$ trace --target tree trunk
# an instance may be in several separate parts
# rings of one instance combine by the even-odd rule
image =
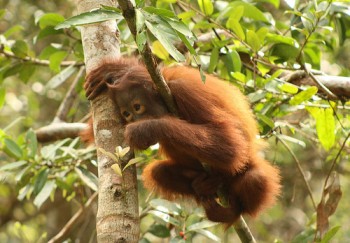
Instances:
[[[112,159],[98,151],[98,166],[99,188],[97,219],[97,239],[99,243],[106,242],[138,242],[139,236],[139,225],[138,202],[136,171],[135,166],[131,166],[123,172],[122,178],[116,174],[111,167],[115,162]],[[119,41],[116,34],[118,30],[115,21],[107,21],[102,23],[86,25],[81,28],[82,39],[87,73],[96,67],[100,62],[104,58],[120,56]],[[116,108],[105,92],[92,101],[92,113],[94,124],[95,143],[97,148],[102,148],[107,151],[114,153],[117,146],[123,144],[123,128],[119,117],[115,113]],[[79,13],[86,12],[104,5],[114,6],[116,2],[105,0],[81,0],[77,2]],[[131,158],[132,154],[129,154],[127,160]]]

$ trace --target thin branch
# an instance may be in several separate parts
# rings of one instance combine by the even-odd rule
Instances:
[[[235,231],[236,229],[237,234],[239,237],[242,243],[255,243],[256,241],[250,230],[243,217],[241,215],[239,219],[237,222],[234,226]]]
[[[350,137],[350,132],[349,132],[342,145],[337,154],[332,163],[332,165],[329,171],[324,184],[323,192],[324,192],[326,187],[331,174],[335,167],[337,161],[346,144],[346,143]]]
[[[291,149],[286,142],[277,135],[276,136],[276,137],[284,146],[292,156],[297,165],[297,167],[300,173],[305,184],[310,197],[315,211],[317,208],[315,201],[313,197],[312,191],[310,186],[309,183],[308,183],[300,162],[294,153]]]
[[[175,103],[172,97],[171,92],[159,70],[157,66],[156,60],[153,55],[150,47],[148,43],[146,43],[142,52],[141,53],[147,69],[152,79],[156,86],[159,93],[162,97],[169,111],[174,114],[177,114],[177,111]],[[136,15],[134,7],[130,0],[118,0],[119,7],[121,8],[123,15],[134,38],[136,40],[137,31],[136,30]]]
[[[57,112],[53,122],[57,122],[66,121],[67,119],[67,115],[75,100],[77,96],[76,87],[80,79],[84,73],[85,69],[85,68],[83,65],[79,70],[68,91],[66,95]]]
[[[62,242],[67,236],[70,232],[71,231],[73,226],[80,220],[85,212],[92,204],[96,198],[97,198],[98,194],[96,191],[88,200],[85,204],[85,205],[80,208],[67,223],[61,230],[60,232],[48,241],[48,243]]]
[[[38,65],[45,66],[49,66],[50,62],[49,60],[43,60],[35,58],[29,57],[28,56],[23,58],[17,56],[11,52],[9,52],[5,50],[2,48],[0,48],[0,56],[1,54],[4,55],[6,57],[16,59],[25,62],[29,62]],[[84,63],[82,62],[70,61],[62,61],[60,65],[60,66],[64,67],[65,66],[72,66],[72,65],[77,67],[84,66]]]

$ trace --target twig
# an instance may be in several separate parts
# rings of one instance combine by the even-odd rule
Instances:
[[[235,222],[234,229],[236,230],[237,234],[239,237],[242,243],[255,243],[256,241],[251,232],[243,217],[241,215],[240,217],[236,223]]]
[[[177,111],[175,103],[172,97],[171,92],[160,72],[157,66],[156,60],[153,55],[148,43],[146,43],[143,50],[141,54],[145,63],[147,69],[152,79],[156,86],[159,93],[163,99],[169,111],[174,114],[177,114]],[[122,13],[135,40],[136,40],[137,31],[136,30],[136,15],[134,7],[132,3],[128,0],[118,0],[118,4],[122,11]]]
[[[23,58],[15,55],[11,52],[5,51],[4,49],[0,48],[0,54],[2,54],[6,57],[17,59],[24,62],[30,62],[39,65],[45,66],[49,66],[50,62],[49,60],[44,60],[28,57],[28,56]],[[64,61],[62,62],[61,62],[60,66],[70,66],[72,65],[80,67],[80,66],[84,66],[84,63],[82,62],[70,61]]]
[[[306,179],[306,177],[301,166],[301,164],[300,162],[294,153],[291,149],[286,142],[277,135],[276,136],[276,137],[284,146],[292,156],[297,165],[297,167],[300,173],[305,184],[310,197],[315,211],[317,208],[311,189],[311,188]]]
[[[75,89],[78,83],[84,72],[85,68],[85,67],[81,66],[79,70],[68,91],[66,95],[57,112],[53,122],[59,122],[66,121],[67,117],[67,115],[75,100],[77,96],[77,93]]]
[[[327,175],[324,185],[323,192],[324,192],[326,187],[331,174],[335,167],[337,161],[346,144],[346,143],[350,137],[350,132],[349,132],[342,145],[337,154],[332,163],[332,165]]]
[[[97,197],[98,193],[96,191],[88,200],[83,207],[80,208],[67,223],[61,230],[60,232],[48,241],[48,243],[62,242],[64,238],[68,235],[72,228],[81,218],[86,210],[91,206],[93,202]]]

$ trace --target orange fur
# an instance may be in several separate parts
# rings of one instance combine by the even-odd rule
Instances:
[[[209,74],[204,85],[201,79],[198,70],[186,67],[170,67],[162,69],[162,73],[171,91],[178,109],[179,117],[175,117],[165,111],[164,105],[155,89],[151,79],[145,67],[134,59],[115,59],[106,61],[88,75],[85,86],[88,98],[93,99],[103,90],[108,89],[112,99],[119,105],[125,101],[120,98],[125,96],[127,100],[139,95],[143,97],[146,106],[152,104],[152,109],[147,108],[144,118],[134,120],[126,126],[125,139],[133,148],[143,149],[157,142],[161,145],[161,151],[168,159],[161,161],[156,161],[146,166],[143,173],[143,179],[145,187],[158,193],[167,199],[173,199],[178,196],[191,197],[203,206],[209,219],[229,225],[235,222],[241,214],[246,213],[254,217],[263,209],[272,205],[280,191],[280,178],[278,169],[271,165],[265,160],[257,156],[260,148],[256,140],[258,132],[255,120],[245,96],[235,87]],[[223,207],[216,202],[218,188],[224,191],[229,202],[229,207]],[[210,172],[204,166],[210,168]]]

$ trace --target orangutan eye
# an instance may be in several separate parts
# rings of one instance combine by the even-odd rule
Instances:
[[[134,104],[134,109],[135,111],[139,111],[141,109],[141,105],[139,104]]]
[[[128,118],[131,114],[127,111],[125,111],[121,114],[126,118]]]

